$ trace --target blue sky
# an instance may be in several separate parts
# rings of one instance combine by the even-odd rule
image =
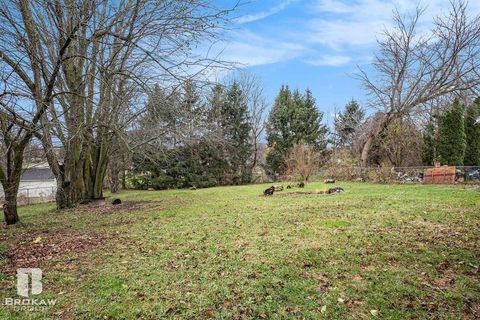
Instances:
[[[419,2],[415,0],[242,0],[246,2],[236,12],[233,27],[225,34],[226,40],[223,50],[223,59],[238,62],[248,70],[258,75],[263,82],[267,99],[271,103],[283,83],[293,88],[305,89],[310,88],[317,101],[317,105],[325,114],[324,120],[331,122],[331,116],[335,109],[341,109],[352,97],[365,103],[365,95],[358,81],[351,77],[359,65],[367,69],[376,48],[376,40],[383,28],[391,25],[392,10],[396,7],[403,13],[411,12]],[[421,23],[421,28],[428,28],[433,16],[449,9],[448,0],[425,0],[420,4],[427,8]],[[473,12],[480,12],[480,0],[470,0],[470,6]],[[232,5],[236,0],[218,0],[224,6]]]

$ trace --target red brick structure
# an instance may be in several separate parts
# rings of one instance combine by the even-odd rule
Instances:
[[[428,168],[424,170],[423,183],[430,184],[454,184],[456,175],[456,167],[443,166],[443,167]]]

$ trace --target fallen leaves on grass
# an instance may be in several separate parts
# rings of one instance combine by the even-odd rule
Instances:
[[[205,315],[210,318],[214,318],[215,316],[215,314],[212,308],[209,308],[205,310]]]
[[[81,234],[81,233],[64,230],[55,231],[30,234],[26,233],[17,235],[16,240],[6,254],[8,260],[7,265],[7,271],[13,272],[16,268],[23,267],[37,267],[47,260],[58,259],[67,254],[85,252],[92,248],[105,243],[107,239],[107,236],[95,233]]]
[[[465,306],[464,315],[465,319],[479,319],[480,315],[480,301],[478,300],[467,300],[467,302]]]
[[[265,236],[268,235],[269,232],[268,229],[265,229],[261,231],[259,235],[261,236]]]
[[[426,285],[432,290],[425,296],[421,304],[422,308],[432,313],[436,313],[440,310],[443,312],[449,308],[448,304],[445,303],[441,297],[445,294],[444,293],[450,290],[455,286],[456,282],[456,273],[451,269],[448,261],[445,261],[437,266],[438,277],[429,282],[432,282]]]
[[[104,205],[100,206],[92,204],[87,204],[81,205],[73,210],[79,213],[89,213],[99,215],[113,214],[114,213],[136,211],[144,209],[153,208],[159,206],[163,201],[123,201],[121,204],[115,205],[108,203]]]

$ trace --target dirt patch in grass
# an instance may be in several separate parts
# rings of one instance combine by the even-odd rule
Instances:
[[[154,208],[162,205],[162,201],[123,201],[121,204],[113,205],[110,203],[100,206],[92,204],[85,204],[73,209],[75,213],[87,213],[99,215],[104,215],[122,212],[128,212],[141,210],[145,209]]]
[[[17,268],[36,267],[47,261],[60,259],[66,255],[75,254],[86,252],[95,247],[104,244],[108,240],[108,236],[96,233],[83,234],[76,232],[64,230],[50,231],[30,233],[25,233],[17,235],[15,241],[10,248],[5,254],[7,261],[5,268],[7,273],[14,273]]]
[[[297,191],[297,192],[278,193],[273,194],[271,197],[281,197],[298,196],[313,195],[317,195],[328,196],[336,194],[337,193],[327,193],[327,191],[323,190],[320,191],[304,192]]]
[[[469,300],[468,300],[465,306],[464,314],[464,318],[462,319],[479,319],[480,315],[480,301],[476,300],[475,301]]]

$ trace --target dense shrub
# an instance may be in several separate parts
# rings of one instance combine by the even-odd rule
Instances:
[[[234,185],[250,183],[252,179],[252,174],[250,170],[233,167],[223,144],[214,141],[200,140],[193,144],[161,151],[155,150],[150,154],[135,154],[133,158],[134,169],[132,173],[136,175],[132,180],[132,187],[142,189],[153,188],[158,190],[165,189],[194,187],[199,188],[210,187],[220,185]]]
[[[176,183],[174,178],[163,173],[162,173],[158,176],[153,178],[148,181],[148,187],[158,190],[169,189],[174,188],[176,187]]]

